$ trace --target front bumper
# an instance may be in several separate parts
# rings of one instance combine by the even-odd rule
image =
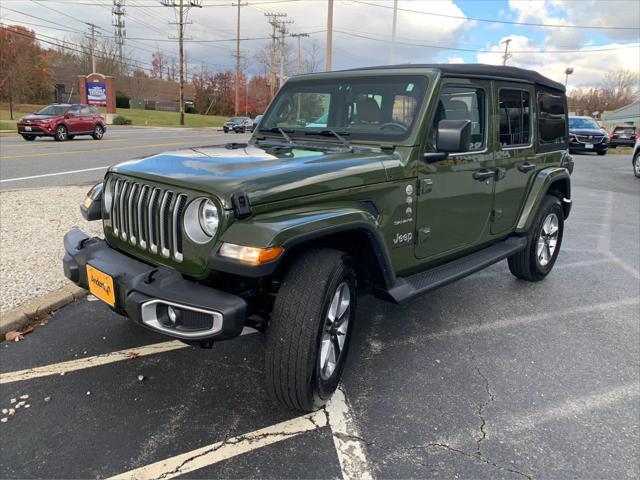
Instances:
[[[178,272],[166,268],[152,266],[132,258],[110,247],[104,240],[89,237],[79,229],[73,229],[64,236],[65,254],[63,260],[64,275],[81,288],[88,289],[87,264],[113,278],[115,298],[115,310],[137,323],[160,333],[185,340],[196,341],[222,340],[235,337],[241,333],[245,323],[247,306],[245,300],[240,297],[187,280]],[[179,321],[173,323],[162,319],[158,309],[171,306],[187,318],[196,318],[186,327]],[[210,314],[210,325],[202,323],[208,320]],[[202,327],[194,326],[194,321]]]
[[[604,142],[592,144],[592,148],[587,148],[587,144],[581,142],[577,142],[573,140],[570,141],[569,150],[572,152],[600,152],[608,150],[609,144]]]
[[[45,136],[53,136],[54,132],[50,127],[41,125],[27,124],[18,124],[17,126],[18,134],[22,135]],[[31,130],[26,130],[27,127],[31,128]]]

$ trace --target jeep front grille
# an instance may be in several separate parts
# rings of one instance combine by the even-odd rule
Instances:
[[[188,195],[130,180],[118,179],[112,179],[106,183],[112,197],[110,217],[114,236],[143,250],[182,262],[183,258],[182,241],[183,228],[182,223]]]

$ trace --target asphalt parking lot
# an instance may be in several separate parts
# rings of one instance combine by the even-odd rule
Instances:
[[[573,205],[557,264],[547,280],[533,285],[511,277],[506,261],[401,307],[370,297],[360,299],[356,328],[340,392],[324,411],[305,416],[271,404],[262,385],[264,338],[253,331],[208,350],[188,347],[130,324],[100,303],[87,298],[64,308],[22,342],[0,345],[0,409],[15,409],[0,426],[0,478],[99,478],[119,475],[138,478],[369,478],[639,478],[640,469],[640,181],[634,177],[629,155],[577,156],[573,182]]]
[[[27,142],[17,135],[0,136],[0,190],[52,186],[75,185],[99,181],[109,166],[119,162],[166,151],[205,145],[217,144],[247,139],[250,135],[240,134],[227,134],[212,128],[198,129],[117,127],[111,125],[101,141],[95,141],[89,136],[82,136],[66,142],[57,142],[50,138],[38,138],[31,142]]]

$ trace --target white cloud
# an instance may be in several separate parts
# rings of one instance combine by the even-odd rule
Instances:
[[[461,57],[448,57],[446,63],[451,64],[464,64],[465,62],[465,60]]]
[[[594,50],[605,49],[611,49],[611,51],[590,51],[590,47],[583,47],[579,52],[557,53],[542,53],[549,45],[534,44],[528,37],[520,35],[511,35],[510,51],[514,54],[508,61],[508,65],[531,69],[559,82],[564,82],[564,71],[566,67],[574,67],[574,73],[570,76],[569,86],[595,86],[602,82],[607,72],[621,70],[640,71],[640,57],[639,52],[640,42],[634,44],[636,48],[626,48],[629,44],[612,43],[595,47]],[[504,46],[499,43],[490,47],[490,52],[477,54],[478,63],[501,64]]]

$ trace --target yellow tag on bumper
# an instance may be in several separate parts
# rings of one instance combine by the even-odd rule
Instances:
[[[87,272],[87,276],[90,292],[101,300],[110,305],[115,307],[115,294],[113,280],[111,276],[100,271],[90,265],[86,265]]]

